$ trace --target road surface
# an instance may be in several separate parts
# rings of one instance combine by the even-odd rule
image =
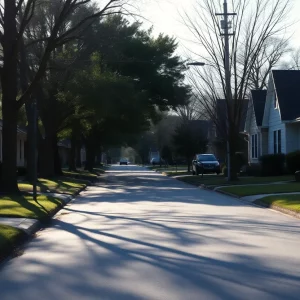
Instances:
[[[6,300],[54,300],[110,299],[117,300],[156,300],[265,299],[300,299],[300,221],[270,210],[254,207],[225,196],[199,189],[136,166],[113,166],[107,174],[105,182],[96,187],[91,187],[73,202],[66,207],[49,228],[42,231],[26,246],[23,255],[4,264],[0,271],[0,300]]]

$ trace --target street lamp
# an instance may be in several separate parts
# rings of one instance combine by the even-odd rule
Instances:
[[[194,62],[190,63],[187,63],[187,66],[203,66],[206,64],[203,62]]]

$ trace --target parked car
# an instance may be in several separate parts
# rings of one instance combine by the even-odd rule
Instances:
[[[128,165],[128,159],[126,158],[121,158],[119,164],[122,165]]]
[[[197,154],[194,159],[192,163],[192,171],[193,175],[196,175],[206,173],[216,173],[217,175],[221,173],[220,163],[219,162],[216,157],[212,154]]]
[[[158,165],[163,164],[166,162],[164,160],[157,157],[153,158],[152,158],[150,162],[152,165]]]

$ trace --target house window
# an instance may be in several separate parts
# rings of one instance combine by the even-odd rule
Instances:
[[[273,136],[274,142],[274,154],[278,154],[282,153],[281,138],[281,130],[276,130],[278,131],[274,131],[273,134],[274,138]]]
[[[276,152],[281,153],[281,130],[276,131],[278,132],[278,151]]]
[[[252,158],[258,158],[258,136],[259,135],[255,134],[251,136],[251,142],[252,150],[251,148]]]
[[[278,153],[277,152],[277,131],[274,131],[273,134],[274,138],[273,136],[274,144],[274,154]]]

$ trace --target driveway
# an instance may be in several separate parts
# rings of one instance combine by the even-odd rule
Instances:
[[[113,166],[98,187],[91,187],[63,210],[50,227],[40,232],[26,247],[23,254],[3,265],[0,271],[0,299],[56,300],[65,299],[161,300],[258,299],[300,299],[300,221],[270,210],[254,207],[226,196],[203,190],[194,187],[136,166]]]

